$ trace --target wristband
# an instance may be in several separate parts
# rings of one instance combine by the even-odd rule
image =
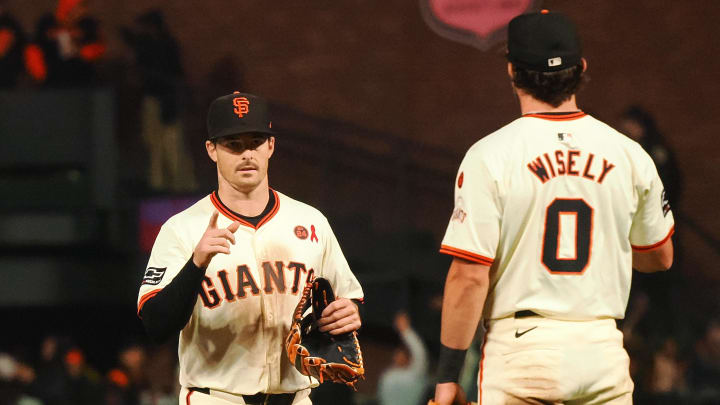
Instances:
[[[458,382],[460,373],[463,367],[467,349],[463,350],[455,349],[450,348],[441,343],[437,373],[438,383]]]

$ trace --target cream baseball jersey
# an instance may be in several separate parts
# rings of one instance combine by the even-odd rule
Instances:
[[[490,266],[490,288],[484,311],[486,320],[507,317],[520,310],[532,310],[544,316],[569,320],[624,318],[631,282],[632,249],[645,250],[659,246],[672,235],[674,227],[673,215],[665,198],[662,184],[652,160],[640,145],[605,124],[582,112],[559,114],[533,114],[525,115],[477,142],[469,149],[460,166],[455,189],[455,207],[442,243],[441,252]]]
[[[191,318],[179,335],[180,384],[185,387],[204,387],[239,394],[295,392],[317,385],[317,381],[299,373],[284,355],[283,340],[289,329],[292,316],[309,273],[328,279],[338,297],[362,299],[363,291],[352,273],[326,218],[316,209],[273,190],[276,206],[255,226],[244,221],[224,206],[215,192],[170,219],[162,226],[153,248],[138,299],[138,310],[174,278],[190,258],[214,211],[219,211],[217,226],[222,229],[237,219],[242,224],[235,233],[235,244],[231,245],[230,254],[217,254],[209,264]]]

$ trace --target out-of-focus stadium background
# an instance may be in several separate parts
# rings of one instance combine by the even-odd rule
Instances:
[[[82,54],[81,75],[53,76],[52,58],[45,53],[45,77],[26,51],[16,80],[0,90],[0,351],[13,356],[23,391],[56,385],[30,394],[55,398],[47,403],[137,403],[123,392],[139,381],[150,381],[157,392],[174,390],[174,348],[149,344],[136,314],[136,294],[154,236],[164,219],[210,192],[216,185],[215,169],[204,150],[206,108],[213,98],[238,90],[268,97],[274,107],[274,122],[280,133],[270,169],[271,187],[319,208],[330,220],[351,265],[366,290],[365,344],[368,378],[359,385],[356,403],[374,403],[377,382],[399,340],[392,327],[396,312],[406,310],[430,351],[431,367],[439,338],[439,300],[449,259],[436,252],[452,208],[452,185],[461,156],[473,142],[519,116],[507,77],[502,41],[485,51],[440,37],[424,22],[418,0],[361,1],[90,1],[85,4],[96,26],[79,24],[73,32],[90,33],[87,45],[102,45],[104,52]],[[715,403],[720,382],[720,272],[720,217],[714,213],[720,193],[720,144],[716,139],[720,127],[718,29],[720,5],[717,1],[607,1],[545,0],[536,4],[569,15],[580,29],[591,80],[577,98],[582,109],[618,128],[625,125],[631,105],[653,119],[661,135],[652,144],[674,188],[677,258],[673,269],[665,274],[635,277],[625,329],[633,363],[637,403]],[[168,84],[162,90],[162,130],[172,130],[181,147],[168,153],[181,159],[174,172],[181,180],[152,183],[149,173],[166,152],[154,152],[141,134],[148,115],[147,95],[158,93],[143,57],[151,47],[133,41],[142,28],[157,23],[158,14],[177,43],[182,71],[166,65]],[[43,35],[57,28],[38,27],[45,13],[56,11],[57,0],[5,0],[0,7],[15,18],[25,35],[25,46],[41,44]],[[61,381],[77,381],[67,375],[84,375],[89,383],[74,391]],[[486,1],[499,7],[530,3],[522,0]],[[0,56],[11,43],[0,35]]]

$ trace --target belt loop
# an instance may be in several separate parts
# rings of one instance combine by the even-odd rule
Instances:
[[[517,319],[530,317],[541,316],[531,310],[523,310],[515,312],[514,317],[515,318]]]

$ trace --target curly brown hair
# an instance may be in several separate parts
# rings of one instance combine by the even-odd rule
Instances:
[[[521,89],[536,99],[551,105],[557,107],[581,89],[582,84],[586,81],[586,77],[583,73],[583,65],[579,64],[559,71],[551,72],[541,72],[518,67],[512,64],[513,76],[513,82],[516,88]]]

